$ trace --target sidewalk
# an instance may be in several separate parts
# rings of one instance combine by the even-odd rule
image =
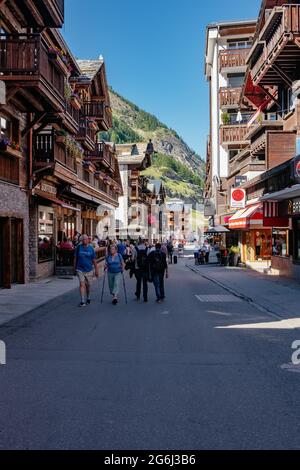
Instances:
[[[43,305],[56,298],[77,288],[78,286],[78,281],[76,277],[70,277],[70,279],[64,279],[53,276],[53,277],[36,282],[23,285],[14,285],[10,290],[0,289],[0,326],[10,321]]]
[[[253,302],[257,305],[282,318],[291,318],[300,317],[300,284],[295,281],[286,278],[270,276],[245,268],[233,268],[217,266],[196,266],[190,262],[186,264],[196,270],[202,275],[211,280],[218,283],[237,294],[242,296]]]

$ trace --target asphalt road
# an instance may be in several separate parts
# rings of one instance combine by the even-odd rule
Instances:
[[[290,363],[292,342],[300,337],[300,332],[292,329],[269,328],[267,324],[276,320],[236,297],[221,297],[229,293],[186,268],[182,260],[180,265],[171,269],[171,277],[167,285],[167,300],[158,306],[154,301],[154,292],[148,304],[138,303],[133,299],[134,285],[127,281],[129,301],[127,306],[123,301],[115,308],[107,296],[103,305],[99,304],[99,293],[94,289],[94,303],[85,309],[78,309],[78,292],[66,295],[0,329],[0,339],[5,341],[7,346],[7,365],[0,367],[0,449],[105,449],[109,450],[166,449],[192,450],[209,449],[300,449],[299,394],[300,374],[281,368],[282,364]],[[257,328],[243,327],[244,324],[258,326]]]

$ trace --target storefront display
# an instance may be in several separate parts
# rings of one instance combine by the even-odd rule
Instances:
[[[273,256],[277,256],[288,257],[289,255],[289,233],[287,229],[273,229],[272,242],[273,248],[272,252]]]
[[[47,261],[52,261],[54,258],[54,209],[50,207],[44,206],[39,206],[38,209],[39,218],[38,225],[38,257],[39,263]]]

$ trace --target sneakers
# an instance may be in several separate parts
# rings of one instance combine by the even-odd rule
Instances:
[[[114,304],[112,305],[117,305],[118,303],[118,299],[114,298],[116,299],[113,299],[112,303]]]
[[[86,301],[87,305],[89,305],[91,304],[91,299],[87,299],[87,303]]]
[[[88,305],[84,302],[81,302],[79,306],[80,307],[85,307]]]

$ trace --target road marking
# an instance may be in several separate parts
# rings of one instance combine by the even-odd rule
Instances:
[[[289,364],[285,364],[281,365],[281,369],[289,371],[289,372],[300,373],[300,365],[295,365],[291,363],[287,363]]]
[[[197,295],[195,296],[200,302],[205,303],[223,303],[228,302],[226,303],[238,302],[242,302],[242,299],[233,295]]]

